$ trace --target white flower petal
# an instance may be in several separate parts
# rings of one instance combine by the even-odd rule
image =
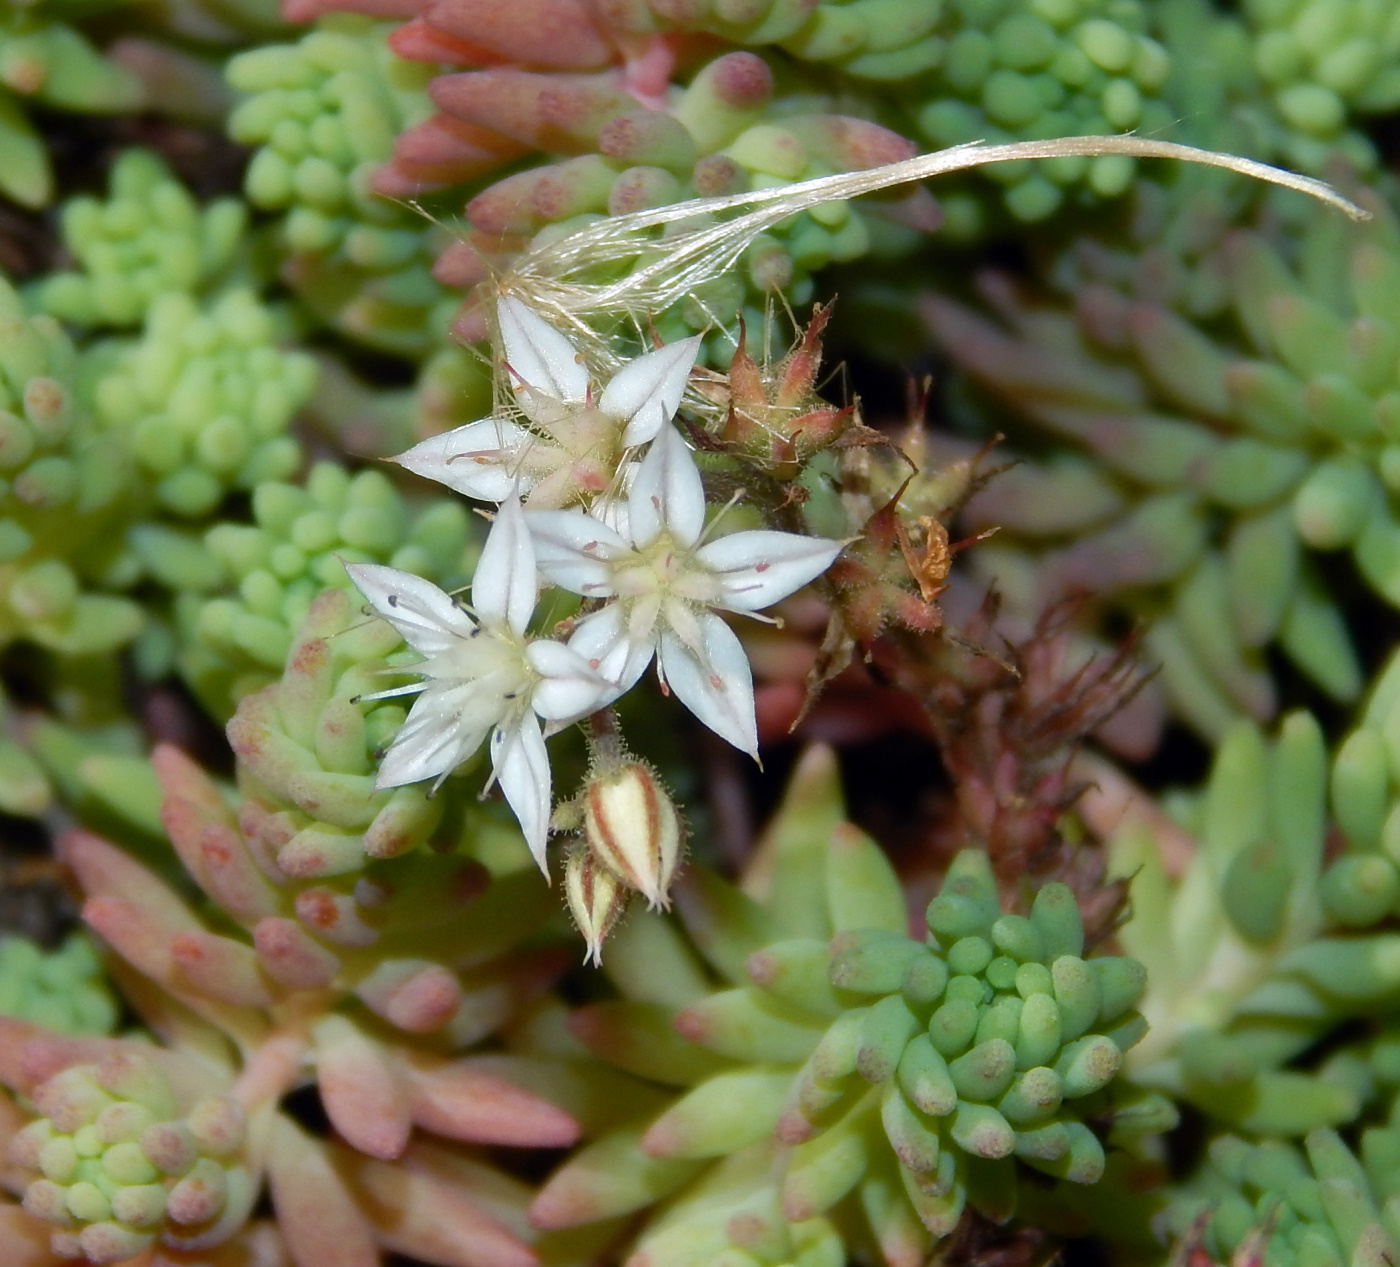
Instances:
[[[625,538],[630,537],[627,501],[625,497],[603,496],[594,500],[589,509],[589,514]]]
[[[533,712],[523,709],[514,725],[498,727],[492,737],[491,752],[493,769],[507,801],[519,822],[532,856],[548,878],[548,867],[545,855],[551,807],[551,771],[543,737],[538,721]]]
[[[581,403],[586,399],[588,388],[588,373],[572,343],[532,309],[515,297],[504,297],[498,304],[498,321],[508,366],[524,382],[541,392],[566,402]]]
[[[636,358],[624,365],[609,382],[598,403],[602,412],[627,424],[621,441],[626,448],[651,441],[676,412],[701,343],[701,336],[694,336],[661,347]]]
[[[829,539],[768,530],[755,530],[735,533],[709,543],[696,552],[697,561],[717,574],[725,596],[712,605],[735,611],[760,611],[794,592],[825,571],[843,548],[843,543]]]
[[[681,548],[691,547],[699,537],[704,524],[705,506],[704,491],[698,469],[685,442],[672,425],[662,427],[642,461],[628,499],[629,532],[636,547],[641,550],[654,543],[664,527]]]
[[[472,588],[472,605],[483,619],[503,621],[517,634],[523,634],[533,612],[537,596],[537,571],[533,545],[518,495],[512,494],[502,503],[489,532],[474,573]]]
[[[613,594],[614,562],[633,553],[627,541],[612,529],[592,516],[576,510],[530,511],[526,517],[539,570],[549,582],[571,592],[590,597],[606,597]]]
[[[453,602],[452,598],[430,582],[410,573],[382,565],[344,563],[347,574],[374,610],[398,631],[413,650],[428,658],[447,650],[459,639],[473,636],[477,628],[471,617]]]
[[[474,688],[470,684],[456,689],[428,691],[419,697],[381,762],[375,782],[376,789],[402,786],[449,773],[475,752],[486,737],[490,728],[468,728],[459,724],[461,710],[454,706],[471,694]]]
[[[635,612],[630,622],[622,604],[612,603],[579,622],[568,644],[610,685],[604,703],[617,698],[634,685],[650,662],[655,649],[655,608],[649,620]]]
[[[657,652],[660,671],[673,692],[704,724],[739,749],[756,757],[758,744],[751,669],[739,639],[720,618],[706,611],[697,618],[701,636],[700,657],[669,629],[661,632]]]
[[[436,481],[461,494],[484,501],[500,502],[510,495],[518,479],[522,488],[528,489],[535,482],[526,458],[531,449],[542,444],[539,438],[510,420],[489,417],[426,439],[391,460],[418,475]]]
[[[525,652],[528,661],[542,679],[535,687],[531,697],[532,707],[541,717],[553,722],[567,723],[597,710],[611,697],[612,685],[576,650],[558,641],[542,639],[531,643]]]

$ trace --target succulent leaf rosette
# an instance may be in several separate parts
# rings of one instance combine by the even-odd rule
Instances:
[[[825,1243],[825,1218],[856,1210],[889,1265],[922,1262],[933,1242],[952,1233],[968,1206],[999,1222],[1015,1211],[1019,1164],[1074,1183],[1093,1184],[1105,1169],[1101,1131],[1114,1117],[1111,1087],[1126,1051],[1142,1038],[1147,1024],[1134,1007],[1145,982],[1141,964],[1112,955],[1083,959],[1083,930],[1075,900],[1063,884],[1043,886],[1026,916],[1004,913],[985,853],[959,853],[926,915],[927,938],[910,938],[905,901],[893,872],[874,843],[841,818],[840,798],[829,753],[808,755],[760,852],[763,870],[740,889],[696,868],[676,888],[680,928],[650,916],[633,916],[614,931],[602,962],[624,997],[575,1012],[570,1028],[593,1052],[634,1074],[682,1089],[667,1110],[591,1142],[548,1181],[533,1210],[544,1226],[565,1226],[636,1211],[669,1197],[666,1213],[641,1231],[631,1263],[697,1264],[746,1250],[750,1217],[767,1236]]]

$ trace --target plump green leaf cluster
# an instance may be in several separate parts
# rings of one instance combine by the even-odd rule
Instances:
[[[440,822],[445,803],[422,784],[375,791],[375,761],[402,724],[405,709],[394,700],[360,705],[358,697],[377,691],[388,668],[383,658],[399,649],[401,639],[385,621],[363,619],[345,591],[333,590],[318,599],[299,629],[282,676],[274,683],[243,698],[228,728],[229,740],[240,760],[241,821],[289,877],[312,879],[357,872],[371,857],[394,857],[424,843]]]
[[[1393,1124],[1365,1129],[1357,1156],[1333,1129],[1318,1129],[1308,1134],[1302,1149],[1280,1140],[1252,1143],[1234,1136],[1222,1136],[1210,1144],[1209,1158],[1188,1189],[1173,1201],[1165,1221],[1171,1232],[1200,1247],[1215,1261],[1228,1261],[1237,1254],[1271,1267],[1334,1267],[1376,1265],[1394,1261],[1400,1236],[1400,1207],[1391,1199],[1400,1193],[1400,1133]]]
[[[231,58],[226,71],[230,84],[245,96],[229,118],[229,134],[242,144],[258,146],[246,174],[245,191],[253,206],[282,213],[276,232],[285,257],[282,275],[317,317],[357,340],[395,352],[419,355],[442,344],[452,301],[430,274],[434,243],[428,222],[418,213],[372,192],[369,177],[391,153],[394,137],[430,113],[426,90],[432,68],[397,58],[384,43],[388,28],[363,19],[334,17],[294,44],[267,45]]]
[[[1169,799],[1173,823],[1153,814],[1127,816],[1111,844],[1114,872],[1132,876],[1133,917],[1121,932],[1122,945],[1149,968],[1143,1006],[1153,1029],[1128,1059],[1126,1073],[1136,1084],[1188,1100],[1216,1122],[1254,1138],[1288,1139],[1361,1121],[1400,1081],[1394,1035],[1369,1036],[1373,1018],[1388,1019],[1400,994],[1400,944],[1389,918],[1398,894],[1387,823],[1395,815],[1389,745],[1376,720],[1393,712],[1397,678],[1394,662],[1381,675],[1358,727],[1329,754],[1321,728],[1311,714],[1292,712],[1268,738],[1250,723],[1236,723],[1221,742],[1205,789]],[[1169,876],[1163,862],[1182,842],[1183,831],[1196,851],[1180,875]],[[1331,1053],[1320,1061],[1307,1055],[1320,1048]]]
[[[80,396],[77,357],[71,342],[51,317],[26,315],[18,294],[0,277],[0,643],[22,637],[64,653],[89,653],[108,650],[133,638],[143,623],[140,608],[126,599],[95,590],[120,563],[122,525],[131,488],[131,458],[120,438],[105,431]]]
[[[1115,1120],[1112,1085],[1126,1051],[1143,1037],[1147,1022],[1133,1009],[1145,981],[1140,963],[1113,955],[1084,959],[1083,927],[1074,897],[1064,884],[1045,885],[1026,916],[1005,914],[984,852],[959,853],[926,915],[927,939],[911,939],[902,891],[879,848],[840,817],[840,801],[828,755],[817,753],[799,771],[767,843],[762,896],[756,898],[697,868],[677,890],[681,929],[647,915],[626,922],[608,943],[603,962],[625,998],[588,1006],[572,1018],[573,1032],[595,1053],[644,1078],[687,1089],[664,1110],[593,1142],[548,1182],[534,1209],[542,1226],[568,1225],[636,1210],[674,1193],[668,1212],[638,1238],[639,1260],[646,1263],[767,1262],[749,1243],[785,1245],[802,1262],[827,1262],[830,1219],[857,1218],[889,1264],[909,1262],[956,1228],[966,1205],[999,1222],[1015,1213],[1019,1163],[1072,1183],[1092,1184],[1104,1173],[1104,1144],[1095,1129]]]
[[[1062,0],[1035,0],[1028,4],[964,0],[950,5],[938,32],[947,40],[937,77],[927,84],[916,117],[919,136],[936,148],[981,139],[995,142],[1142,130],[1149,133],[1171,124],[1173,111],[1159,98],[1173,67],[1170,56],[1152,33],[1148,6]],[[1004,187],[1004,205],[1018,221],[1038,221],[1055,213],[1069,192],[1080,188],[1100,197],[1118,196],[1132,183],[1135,167],[1132,159],[1106,156],[1093,159],[1061,159],[1042,164],[1020,163],[999,165],[988,173]],[[976,226],[971,221],[961,227],[965,233]]]
[[[237,795],[231,795],[179,752],[162,749],[155,761],[163,795],[161,817],[179,855],[210,899],[249,935],[234,940],[191,928],[198,950],[182,957],[181,976],[216,999],[256,1007],[268,1007],[286,991],[334,990],[352,995],[378,1021],[412,1034],[438,1033],[445,1044],[466,1045],[492,1030],[548,964],[525,956],[508,964],[491,960],[531,936],[555,906],[535,876],[522,842],[498,812],[456,794],[466,781],[455,781],[437,797],[424,785],[375,790],[375,759],[402,723],[404,711],[396,702],[359,702],[394,671],[385,658],[399,647],[399,637],[382,621],[364,619],[341,589],[322,593],[302,623],[278,680],[243,699],[227,730],[236,764]],[[501,875],[490,887],[484,862]]]
[[[227,716],[237,699],[265,684],[282,669],[297,628],[321,590],[349,588],[344,561],[386,563],[431,578],[450,587],[467,579],[474,551],[462,502],[442,500],[423,506],[412,506],[384,475],[372,469],[353,474],[335,463],[319,462],[300,483],[261,483],[252,493],[252,523],[223,522],[210,528],[190,564],[211,569],[199,592],[178,593],[175,606],[181,672],[218,716]]]
[[[1372,591],[1389,605],[1400,603],[1400,449],[1393,440],[1400,356],[1400,233],[1393,215],[1377,199],[1373,221],[1357,226],[1309,212],[1304,232],[1287,255],[1263,231],[1237,230],[1218,240],[1209,266],[1219,284],[1226,332],[1142,294],[1135,296],[1082,275],[1073,312],[1037,304],[997,283],[995,300],[1017,329],[1011,333],[950,300],[932,300],[927,310],[936,335],[962,367],[1014,409],[1017,420],[1087,458],[1062,457],[993,488],[974,516],[1009,528],[1032,553],[1001,543],[974,558],[989,576],[1002,566],[1030,583],[1033,604],[1059,592],[1087,588],[1108,602],[1154,618],[1150,639],[1170,699],[1202,732],[1218,738],[1234,714],[1267,719],[1276,704],[1266,653],[1275,647],[1333,699],[1352,701],[1362,687],[1361,666],[1328,579],[1327,554],[1345,550]]]
[[[1253,35],[1255,68],[1272,92],[1278,114],[1298,131],[1323,140],[1335,139],[1350,114],[1386,114],[1400,106],[1400,74],[1395,63],[1400,50],[1400,12],[1393,4],[1350,0],[1332,5],[1308,0],[1250,0],[1243,7]]]
[[[292,417],[309,401],[316,383],[316,363],[306,352],[279,349],[276,318],[249,290],[233,290],[203,306],[188,294],[170,290],[151,303],[141,339],[121,349],[94,389],[95,411],[103,430],[120,438],[159,507],[179,518],[202,518],[217,508],[230,489],[246,491],[293,474],[301,460],[300,445],[288,432]]]
[[[141,323],[157,297],[169,291],[190,295],[203,293],[230,271],[247,230],[247,209],[235,198],[219,198],[202,207],[155,152],[132,148],[123,152],[112,166],[108,199],[82,195],[66,200],[60,212],[64,245],[79,268],[48,273],[36,286],[30,298],[40,310],[77,327],[130,327]]]
[[[0,195],[30,207],[44,207],[54,196],[54,180],[47,148],[26,113],[25,103],[31,101],[46,108],[87,113],[129,112],[142,106],[145,93],[140,80],[126,68],[106,59],[87,37],[65,19],[90,14],[92,6],[52,0],[35,3],[7,3],[0,11]],[[117,7],[123,0],[113,0],[113,4],[96,7]]]
[[[156,1061],[125,1052],[92,1065],[72,1064],[39,1086],[31,1097],[41,1116],[13,1136],[10,1161],[34,1175],[24,1192],[24,1211],[55,1227],[54,1250],[64,1256],[111,1262],[137,1254],[160,1238],[169,1246],[194,1249],[221,1241],[246,1218],[256,1189],[241,1155],[245,1132],[244,1112],[236,1100],[223,1094],[200,1098],[182,1111],[174,1086]]]
[[[91,940],[82,933],[72,933],[58,948],[47,952],[26,938],[9,934],[0,939],[0,1014],[46,1027],[56,1033],[77,1036],[110,1034],[117,1024],[118,1008]]]

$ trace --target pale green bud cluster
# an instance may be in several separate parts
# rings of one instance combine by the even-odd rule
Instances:
[[[40,1025],[56,1033],[77,1036],[97,1036],[110,1034],[118,1021],[118,1010],[91,940],[82,933],[72,933],[57,950],[47,952],[22,936],[8,935],[0,939],[0,1014]]]
[[[64,202],[60,219],[64,244],[80,270],[51,272],[34,287],[31,298],[42,311],[78,326],[133,326],[141,323],[155,298],[169,290],[192,295],[210,287],[232,264],[247,228],[246,207],[235,198],[220,198],[202,208],[156,153],[135,148],[123,152],[112,167],[108,200],[82,195]]]
[[[432,256],[426,219],[373,192],[368,182],[375,168],[390,156],[395,136],[432,113],[425,90],[433,68],[397,58],[384,42],[390,28],[361,18],[327,17],[297,43],[264,46],[231,58],[226,71],[229,84],[247,96],[229,117],[229,134],[240,143],[259,146],[248,168],[244,191],[254,207],[284,212],[278,238],[290,254],[282,275],[315,314],[353,338],[390,350],[418,356],[442,343],[453,304],[431,274]]]
[[[1209,1147],[1209,1161],[1168,1207],[1164,1224],[1172,1234],[1197,1242],[1213,1261],[1224,1262],[1238,1254],[1267,1267],[1378,1267],[1395,1260],[1400,1239],[1400,1205],[1392,1199],[1400,1194],[1400,1130],[1393,1124],[1364,1129],[1357,1154],[1331,1129],[1319,1129],[1307,1135],[1303,1149],[1281,1140],[1252,1143],[1233,1136],[1218,1137]]]
[[[1385,0],[1341,0],[1337,3],[1320,3],[1316,0],[1248,0],[1243,7],[1253,38],[1253,58],[1256,71],[1268,88],[1279,116],[1296,131],[1321,141],[1334,141],[1352,114],[1387,114],[1400,105],[1400,9]]]
[[[424,785],[375,790],[375,759],[403,722],[403,707],[359,698],[396,672],[386,656],[399,640],[383,621],[365,620],[342,590],[320,595],[301,627],[281,679],[245,699],[227,729],[237,760],[237,792],[222,787],[180,751],[162,746],[154,755],[164,825],[175,849],[214,905],[240,928],[232,936],[170,920],[145,935],[164,940],[181,965],[184,984],[207,1000],[266,1009],[301,991],[352,996],[380,1021],[409,1034],[437,1033],[452,1051],[481,1038],[558,968],[555,957],[501,956],[537,934],[558,904],[538,878],[518,831],[505,813],[475,804],[476,782],[455,779],[437,794]]]
[[[119,572],[124,503],[130,488],[130,461],[117,437],[103,433],[77,394],[78,354],[52,317],[25,315],[18,294],[0,278],[0,643],[23,637],[66,654],[106,651],[131,639],[142,625],[141,610],[123,598],[87,591],[109,579],[107,572]]]
[[[421,509],[411,507],[383,474],[370,469],[353,475],[334,463],[320,461],[300,484],[261,482],[252,493],[252,524],[220,523],[208,531],[197,559],[212,563],[219,580],[199,593],[180,593],[176,599],[176,618],[181,644],[177,659],[181,672],[217,716],[227,717],[238,699],[279,675],[298,627],[321,590],[349,588],[344,562],[386,563],[446,585],[460,585],[469,575],[473,556],[466,509],[460,501],[438,500]]]
[[[1378,159],[1373,141],[1355,125],[1364,107],[1350,97],[1342,110],[1334,93],[1313,80],[1309,62],[1328,61],[1326,20],[1318,24],[1319,9],[1287,0],[1225,8],[1207,0],[1154,0],[1151,8],[1155,31],[1171,55],[1173,73],[1162,94],[1175,115],[1171,134],[1178,139],[1322,175],[1339,158],[1361,171],[1374,171]],[[1238,206],[1255,200],[1258,193],[1196,173],[1187,175],[1155,172],[1150,178],[1175,193],[1204,185]],[[1334,35],[1384,23],[1385,0],[1377,6],[1339,4],[1332,11],[1340,20],[1332,26]],[[1354,46],[1322,73],[1336,84],[1355,80],[1346,72],[1366,72]],[[1304,50],[1297,48],[1298,31],[1325,42]]]
[[[21,102],[32,101],[48,108],[86,113],[129,112],[142,106],[144,93],[140,81],[126,69],[105,59],[88,38],[66,22],[54,20],[56,5],[8,3],[0,14],[0,195],[32,208],[44,207],[53,197],[53,176],[46,147],[25,114]]]
[[[1143,1037],[1147,1021],[1133,1009],[1145,983],[1145,969],[1133,960],[1110,956],[1083,960],[1083,930],[1075,897],[1062,883],[1043,887],[1028,916],[1003,915],[986,854],[969,850],[957,855],[927,913],[928,943],[889,933],[860,930],[836,937],[828,976],[838,998],[854,994],[865,1006],[849,1007],[828,1029],[797,1078],[778,1134],[811,1139],[798,1145],[789,1184],[808,1153],[814,1181],[831,1146],[825,1133],[871,1129],[853,1120],[878,1113],[882,1131],[904,1170],[906,1190],[927,1227],[953,1230],[968,1200],[985,1211],[1015,1208],[1015,1159],[1073,1183],[1094,1183],[1104,1172],[1103,1144],[1083,1121],[1084,1109],[1071,1103],[1103,1091],[1118,1073],[1124,1053]],[[780,974],[786,948],[769,949]],[[1009,1163],[996,1169],[977,1166],[977,1160]]]
[[[319,598],[299,630],[281,679],[243,699],[228,726],[228,738],[237,757],[242,827],[256,837],[286,876],[309,880],[357,871],[369,857],[394,857],[424,843],[441,819],[444,799],[431,797],[429,783],[375,791],[377,759],[403,723],[405,709],[395,700],[359,703],[359,697],[382,689],[387,656],[399,648],[401,638],[386,622],[362,619],[349,595],[335,589]]]
[[[918,134],[936,148],[982,139],[991,143],[1139,130],[1148,134],[1172,122],[1172,112],[1159,98],[1173,66],[1166,49],[1149,32],[1149,8],[1143,4],[1109,4],[1098,0],[1032,0],[1028,5],[995,0],[962,0],[951,4],[939,29],[946,42],[934,90],[916,114]],[[996,165],[986,175],[1004,186],[1004,205],[1018,221],[1039,221],[1053,214],[1076,186],[1097,197],[1114,197],[1128,189],[1135,171],[1134,161],[1116,155]],[[975,207],[955,197],[948,206],[951,229],[969,234],[979,228]]]
[[[306,353],[279,350],[276,318],[249,291],[234,290],[204,305],[185,293],[165,293],[152,302],[141,339],[121,352],[95,388],[95,408],[103,427],[122,438],[142,476],[149,482],[157,504],[178,516],[196,519],[213,511],[231,489],[246,490],[289,476],[300,463],[300,445],[287,431],[294,415],[308,402],[316,386],[316,362]]]
[[[159,1239],[173,1247],[195,1249],[217,1245],[238,1231],[257,1192],[240,1158],[245,1128],[242,1107],[228,1095],[207,1096],[182,1111],[167,1075],[149,1058],[127,1049],[92,1065],[71,1066],[39,1086],[30,1097],[41,1117],[15,1134],[10,1145],[10,1161],[23,1170],[39,1173],[24,1190],[23,1206],[27,1214],[53,1226],[52,1246],[56,1255],[110,1263],[136,1255]]]

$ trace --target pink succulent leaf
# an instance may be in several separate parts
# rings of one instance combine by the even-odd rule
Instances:
[[[642,550],[654,543],[665,528],[676,545],[687,549],[696,543],[704,526],[705,497],[700,475],[690,451],[675,428],[669,425],[661,428],[642,461],[628,499],[628,517],[631,539],[635,549]]]
[[[446,1181],[427,1168],[414,1163],[412,1152],[402,1163],[391,1164],[351,1156],[342,1164],[362,1196],[361,1206],[374,1216],[381,1242],[391,1251],[429,1262],[457,1264],[461,1267],[539,1267],[539,1259],[525,1243],[485,1211],[459,1185]]]
[[[313,1025],[317,1065],[317,1083],[321,1099],[333,1126],[346,1141],[361,1152],[387,1161],[400,1156],[406,1147],[412,1127],[409,1112],[409,1097],[396,1071],[390,1052],[341,1015],[330,1015]]]
[[[50,1226],[30,1216],[18,1204],[0,1204],[0,1244],[4,1250],[6,1267],[58,1267],[67,1260],[61,1259],[50,1250]]]
[[[551,808],[551,772],[542,732],[534,712],[522,709],[515,724],[510,727],[499,727],[492,736],[491,755],[493,770],[507,801],[519,822],[532,856],[547,878],[548,868],[545,856]]]
[[[520,300],[507,296],[499,301],[497,314],[507,365],[517,378],[530,388],[564,402],[582,404],[587,398],[589,379],[576,348],[566,337]]]
[[[176,797],[189,803],[210,819],[232,823],[234,816],[215,781],[200,765],[174,744],[162,742],[155,745],[151,759],[163,796]]]
[[[451,1039],[455,1050],[468,1047],[495,1032],[551,987],[572,964],[572,951],[559,947],[549,947],[517,952],[507,959],[460,972],[464,998],[445,1035]],[[542,899],[551,903],[550,914],[557,912],[557,897],[540,887]],[[518,934],[512,940],[521,940]]]
[[[518,495],[513,492],[501,505],[482,550],[474,575],[472,589],[473,605],[483,621],[504,623],[517,635],[524,635],[534,609],[537,595],[536,559]]]
[[[435,585],[411,573],[381,565],[346,563],[346,572],[376,613],[389,622],[413,649],[427,659],[450,649],[456,639],[474,637],[477,627],[472,618]]]
[[[187,870],[207,892],[207,884],[200,841],[206,825],[219,824],[230,830],[235,826],[236,819],[221,794],[218,786],[200,766],[173,744],[158,743],[152,753],[152,763],[162,794],[161,815],[162,823]],[[167,819],[167,806],[178,806],[178,820],[174,825]]]
[[[237,1006],[256,1008],[270,1007],[275,999],[260,965],[256,951],[245,943],[204,931],[185,931],[172,938],[171,950],[178,972],[177,981],[182,977],[197,994]]]
[[[0,1083],[21,1095],[28,1095],[41,1083],[71,1064],[94,1062],[111,1047],[113,1040],[99,1039],[74,1039],[56,1035],[39,1025],[0,1015]]]
[[[76,830],[64,834],[56,843],[55,851],[60,861],[74,872],[85,895],[118,897],[142,907],[150,918],[172,929],[201,927],[189,908],[175,893],[149,870],[124,851],[89,832]]]
[[[335,955],[322,946],[294,921],[280,917],[268,917],[259,922],[253,930],[254,945],[264,969],[273,980],[290,989],[316,989],[329,985],[340,972],[341,962]]]
[[[695,635],[675,622],[660,635],[657,652],[659,672],[684,705],[709,728],[742,751],[757,758],[758,743],[751,669],[742,645],[731,629],[715,614],[703,611],[695,619]]]
[[[601,707],[612,695],[613,687],[578,651],[563,643],[546,638],[531,642],[526,653],[527,659],[541,678],[531,694],[531,706],[542,719],[562,725],[586,716]]]
[[[574,510],[529,511],[527,518],[539,569],[550,583],[585,597],[608,597],[615,593],[613,586],[614,563],[631,555],[633,551],[627,539],[591,515]]]
[[[88,899],[82,909],[83,921],[129,964],[168,990],[177,993],[189,993],[189,987],[178,974],[172,947],[176,936],[185,933],[201,933],[205,931],[190,915],[177,921],[166,918],[168,912],[148,910],[138,903],[115,897],[98,896]]]
[[[443,1060],[430,1056],[405,1053],[401,1069],[406,1080],[413,1120],[419,1127],[445,1137],[472,1142],[523,1147],[567,1147],[578,1141],[579,1125],[567,1112],[481,1067],[471,1059]]]
[[[413,959],[395,959],[382,962],[355,986],[355,993],[370,1010],[396,1027],[410,1033],[425,1034],[437,1032],[452,1021],[462,1002],[461,984],[455,975],[439,964]]]
[[[224,1170],[226,1188],[223,1203],[213,1221],[195,1220],[199,1225],[187,1231],[177,1232],[168,1226],[162,1237],[172,1250],[192,1254],[222,1246],[245,1224],[261,1192],[261,1178],[253,1176],[245,1166],[228,1166]],[[183,1180],[171,1193],[167,1214],[173,1218]],[[196,1206],[191,1213],[201,1213]]]
[[[10,1145],[16,1134],[26,1126],[31,1119],[9,1095],[0,1090],[0,1186],[6,1186],[8,1177],[6,1168]],[[13,1159],[7,1164],[13,1164]]]
[[[222,908],[240,922],[250,923],[276,910],[279,904],[276,889],[259,871],[236,827],[210,816],[206,810],[195,802],[167,794],[161,805],[161,821],[182,861],[203,890]]]
[[[325,1147],[307,1136],[286,1117],[279,1114],[272,1120],[268,1175],[279,1226],[296,1267],[381,1267],[381,1260],[371,1227],[360,1211],[360,1203],[350,1192],[326,1154]]]
[[[394,458],[395,462],[418,475],[435,481],[463,495],[480,500],[499,503],[509,497],[518,483],[525,490],[533,485],[537,476],[529,459],[532,451],[547,443],[512,420],[488,417],[426,439]]]
[[[843,548],[840,541],[767,530],[737,532],[706,544],[696,552],[697,561],[716,573],[724,595],[714,604],[732,611],[750,612],[763,610],[791,594],[827,570]]]
[[[652,441],[675,414],[702,341],[699,335],[662,346],[624,364],[608,383],[599,401],[599,409],[626,424],[622,438],[623,446],[631,447]]]

